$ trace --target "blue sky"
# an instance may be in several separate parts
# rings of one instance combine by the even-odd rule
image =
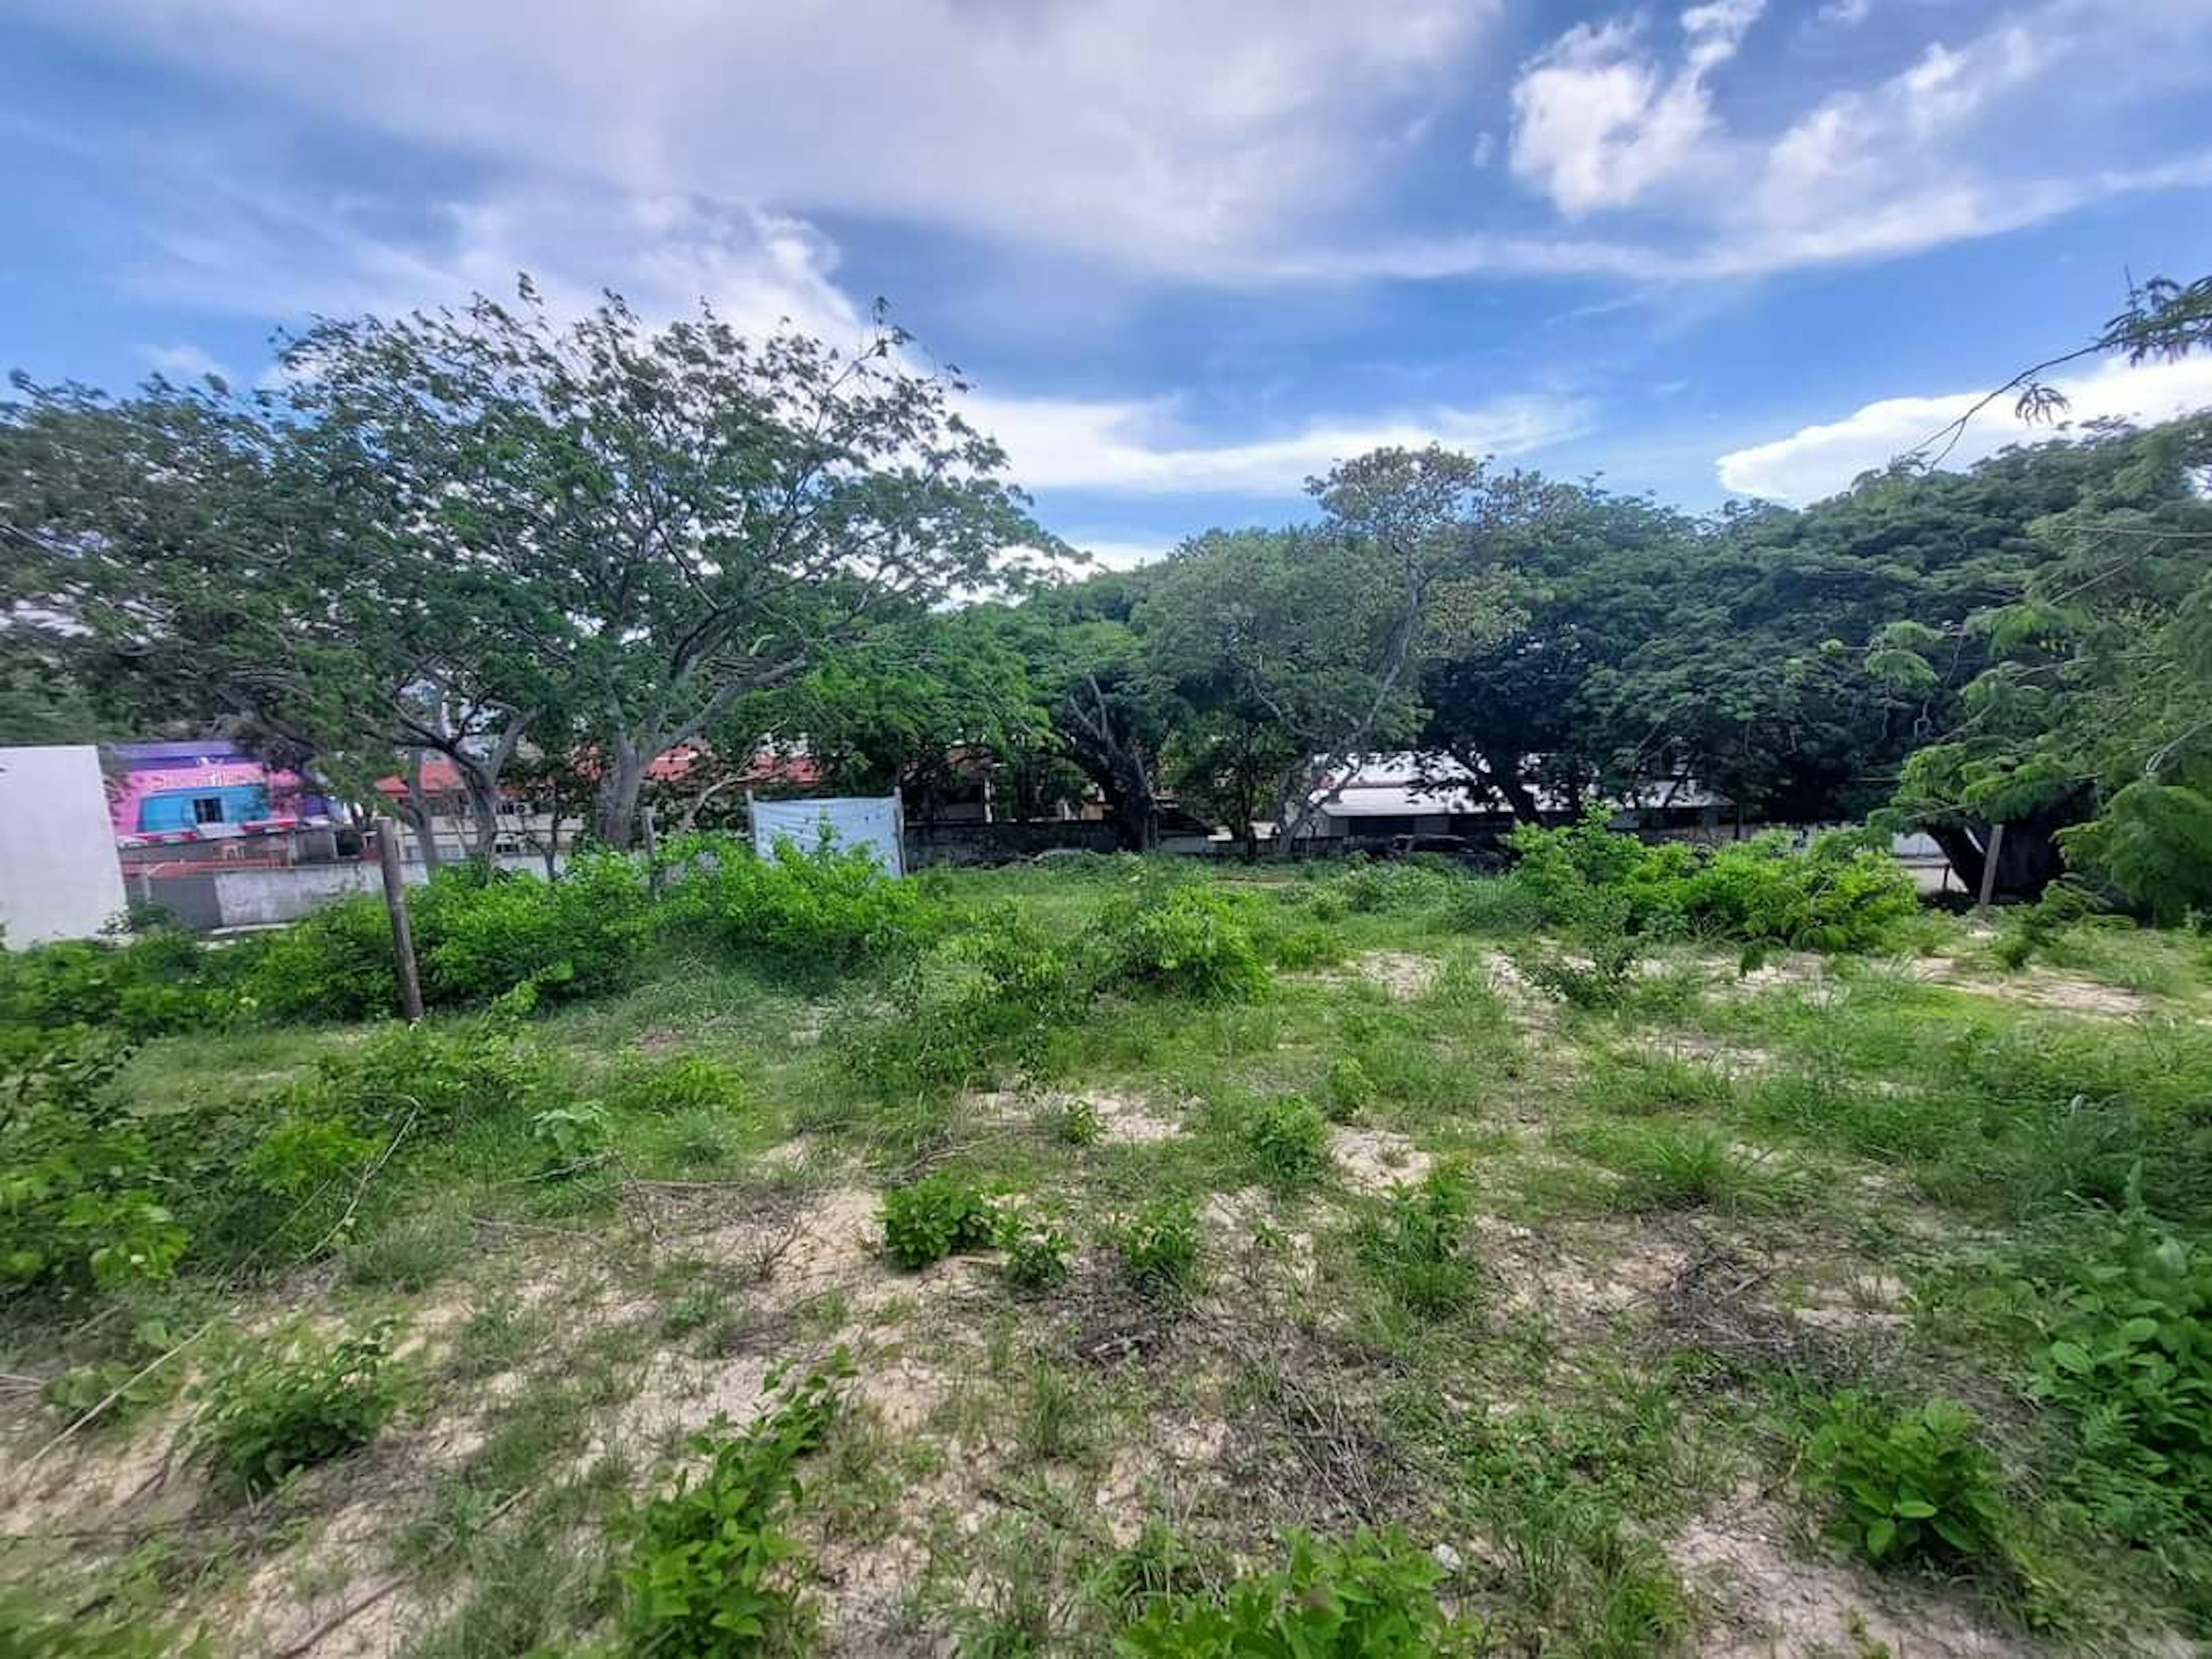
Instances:
[[[611,286],[664,314],[706,297],[740,323],[854,336],[878,294],[935,359],[959,365],[1050,528],[1121,562],[1212,525],[1277,521],[1301,511],[1300,481],[1340,454],[1425,438],[1705,508],[1735,493],[1812,500],[1942,423],[1964,396],[2088,333],[2118,305],[2127,274],[2212,270],[2212,0],[1709,0],[1684,8],[1565,9],[1494,0],[878,0],[385,1],[363,8],[271,0],[14,0],[0,32],[0,365],[112,386],[211,368],[249,381],[266,369],[270,331],[319,312],[392,311],[507,288],[523,268],[562,306]],[[2212,399],[2212,363],[2078,374],[2076,410],[2156,416]],[[1987,421],[1960,459],[2020,434]]]

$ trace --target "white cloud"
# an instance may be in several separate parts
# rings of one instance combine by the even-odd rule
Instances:
[[[1682,12],[1683,60],[1670,74],[1648,49],[1640,21],[1577,24],[1526,65],[1513,89],[1512,168],[1516,177],[1543,191],[1570,218],[1634,204],[1657,185],[1692,168],[1715,126],[1705,76],[1735,55],[1744,35],[1760,15],[1765,0],[1711,0]]]
[[[616,15],[583,0],[392,0],[350,9],[272,0],[24,0],[58,27],[101,31],[134,52],[155,52],[298,106],[512,168],[587,178],[635,196],[707,197],[807,214],[861,213],[954,225],[995,237],[1075,248],[1137,265],[1195,269],[1353,199],[1376,164],[1376,140],[1405,135],[1441,91],[1460,85],[1501,0],[1410,0],[1377,10],[1319,0],[752,0],[718,6],[691,0],[633,0]]]
[[[1542,395],[1507,397],[1473,408],[1439,408],[1317,420],[1290,432],[1244,441],[1214,443],[1190,435],[1177,424],[1174,400],[1079,401],[985,395],[971,399],[970,416],[1003,444],[1012,459],[1011,476],[1026,487],[1137,495],[1220,494],[1278,496],[1297,494],[1306,478],[1325,471],[1335,462],[1384,445],[1417,447],[1433,441],[1470,453],[1517,456],[1584,434],[1592,426],[1593,412],[1579,400]]]
[[[1477,170],[1486,168],[1494,159],[1497,149],[1497,140],[1493,132],[1484,131],[1476,134],[1470,148],[1468,158],[1470,165]]]
[[[229,381],[230,372],[214,356],[199,346],[186,342],[167,344],[141,346],[140,354],[153,371],[175,381],[196,381],[211,376]]]
[[[1127,570],[1158,561],[1174,550],[1174,543],[1140,538],[1072,535],[1065,538],[1070,544],[1091,556],[1097,565],[1106,569]]]
[[[1819,500],[1847,488],[1854,478],[1923,445],[1987,395],[1984,391],[1902,397],[1872,402],[1835,422],[1804,427],[1789,436],[1723,454],[1715,463],[1720,482],[1729,493],[1796,504]],[[2086,373],[2055,380],[2071,402],[2065,424],[2058,428],[2023,423],[2013,416],[2008,400],[1995,402],[1968,424],[1944,465],[1962,468],[2011,444],[2039,441],[2097,418],[2115,417],[2148,423],[2212,405],[2212,358],[2197,358],[2134,367],[2115,359]]]

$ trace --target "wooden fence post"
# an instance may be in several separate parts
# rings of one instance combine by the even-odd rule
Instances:
[[[377,841],[386,901],[392,927],[396,973],[403,1015],[410,1023],[418,1022],[423,1016],[423,1005],[406,902],[401,856],[394,821],[387,818],[378,826]]]

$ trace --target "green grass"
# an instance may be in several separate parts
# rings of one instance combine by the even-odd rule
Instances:
[[[402,1419],[331,1474],[270,1498],[270,1518],[200,1514],[86,1559],[88,1593],[189,1615],[249,1562],[339,1572],[313,1540],[356,1486],[387,1507],[391,1564],[422,1592],[404,1650],[452,1656],[605,1645],[619,1634],[610,1554],[665,1451],[721,1405],[743,1419],[767,1370],[854,1348],[856,1401],[803,1469],[798,1582],[880,1622],[854,1640],[981,1652],[1097,1651],[1158,1600],[1203,1598],[1278,1552],[1291,1524],[1335,1539],[1395,1524],[1461,1562],[1446,1586],[1504,1651],[1687,1655],[1710,1638],[1711,1594],[1670,1565],[1665,1540],[1756,1488],[1778,1550],[1804,1549],[1832,1518],[1796,1474],[1832,1393],[1968,1401],[2003,1473],[2014,1575],[1969,1590],[1915,1577],[1904,1587],[2013,1642],[2034,1627],[2059,1651],[2131,1651],[2165,1630],[2212,1638],[2212,1546],[2138,1465],[2084,1452],[2097,1428],[2074,1398],[2036,1390],[2051,1340],[2125,1215],[2147,1215],[2195,1250],[2212,1245],[2212,1039],[2200,942],[2135,930],[2077,928],[2033,969],[2149,997],[2142,1018],[2074,1015],[2030,1001],[1955,921],[1917,929],[1966,982],[1926,983],[1904,958],[1838,959],[1745,980],[1733,952],[1666,944],[1614,1008],[1571,1010],[1492,981],[1491,957],[1534,925],[1512,883],[1264,869],[1215,878],[1249,895],[1273,983],[1249,1003],[1108,993],[980,1089],[884,1093],[855,1079],[842,1045],[890,1015],[900,981],[865,969],[827,984],[665,946],[629,988],[520,1024],[549,1102],[607,1107],[606,1156],[553,1176],[524,1109],[493,1107],[403,1137],[360,1188],[344,1236],[317,1262],[221,1260],[97,1310],[0,1302],[0,1370],[105,1390],[204,1319],[248,1330],[295,1318],[417,1321],[427,1334]],[[805,1231],[830,1204],[944,1171],[1066,1235],[1066,1277],[1017,1286],[987,1249],[894,1279],[873,1228],[846,1239]],[[336,1027],[172,1036],[145,1044],[115,1085],[131,1111],[225,1116],[352,1048],[361,1031]],[[954,932],[1012,904],[1047,938],[1070,939],[1133,887],[1198,873],[1105,860],[927,878]],[[78,1443],[107,1456],[192,1408],[184,1364]],[[1345,1136],[1395,1137],[1410,1158],[1399,1191],[1353,1166]],[[1143,1099],[1176,1133],[1140,1141],[1082,1099]],[[1386,988],[1358,960],[1371,951],[1427,958],[1434,975]],[[0,1407],[41,1441],[67,1420],[26,1389]],[[1830,1557],[1819,1566],[1869,1605],[1880,1588]]]

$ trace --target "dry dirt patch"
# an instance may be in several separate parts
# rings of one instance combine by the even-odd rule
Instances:
[[[1385,1191],[1395,1183],[1419,1182],[1427,1174],[1432,1161],[1430,1155],[1416,1147],[1407,1136],[1389,1130],[1331,1126],[1328,1137],[1329,1154],[1352,1185],[1367,1191]]]
[[[1785,1516],[1754,1488],[1741,1491],[1729,1510],[1695,1520],[1663,1546],[1676,1568],[1718,1614],[1718,1623],[1699,1633],[1696,1650],[1706,1659],[1812,1659],[1868,1652],[1876,1643],[1900,1659],[1998,1659],[2004,1656],[2033,1656],[2043,1650],[2027,1638],[1997,1632],[1970,1608],[1928,1589],[1902,1582],[1880,1581],[1845,1563],[1806,1557],[1791,1547]]]

